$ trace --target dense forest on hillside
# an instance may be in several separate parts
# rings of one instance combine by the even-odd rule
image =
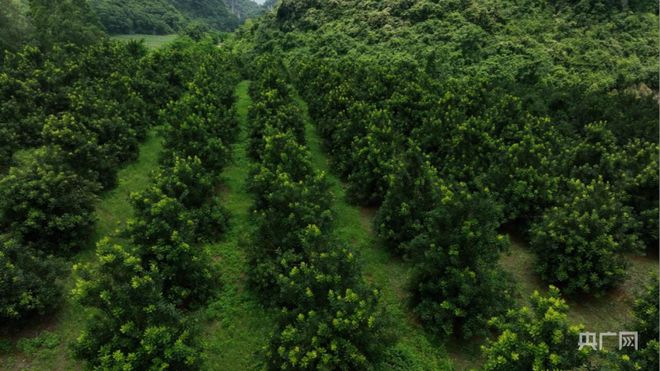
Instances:
[[[258,16],[262,11],[262,7],[250,0],[197,0],[193,1],[171,0],[134,0],[128,1],[106,0],[91,0],[91,6],[108,32],[112,34],[171,34],[186,28],[190,22],[198,22],[214,30],[231,31],[248,18]]]
[[[660,365],[658,270],[659,190],[659,18],[657,4],[640,0],[277,0],[259,6],[247,0],[28,0],[0,0],[0,229],[0,369],[189,370],[656,370]],[[614,335],[608,343],[584,344],[584,333],[604,334],[636,331],[638,348],[625,346]],[[109,38],[109,34],[177,34],[150,49],[141,40]]]

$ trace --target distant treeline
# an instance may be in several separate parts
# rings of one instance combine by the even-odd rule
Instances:
[[[192,22],[199,22],[214,30],[231,31],[240,25],[246,18],[255,16],[261,13],[263,8],[250,0],[195,0],[191,1],[177,0],[130,0],[126,1],[110,0],[91,0],[92,7],[109,34],[143,33],[148,34],[166,34],[175,33],[185,28]]]

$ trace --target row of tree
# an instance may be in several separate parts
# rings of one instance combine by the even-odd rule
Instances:
[[[390,193],[391,177],[397,182],[416,182],[417,173],[397,174],[402,155],[416,145],[445,182],[464,185],[469,191],[491,199],[502,212],[492,214],[495,228],[507,222],[519,226],[528,237],[532,248],[539,256],[537,268],[545,282],[559,286],[567,294],[602,294],[621,280],[625,272],[624,253],[641,253],[658,243],[657,212],[658,144],[644,137],[621,139],[616,137],[611,125],[601,121],[590,123],[577,130],[561,124],[553,125],[549,119],[536,117],[523,110],[519,99],[505,93],[488,94],[489,89],[472,81],[438,82],[423,72],[410,74],[409,61],[386,64],[372,59],[341,58],[303,61],[294,67],[314,117],[335,161],[337,170],[347,181],[349,197],[360,204],[381,205]],[[414,207],[416,214],[408,220],[395,222],[418,225],[423,214],[434,207],[427,199],[411,200],[415,196],[404,183],[389,196]],[[412,239],[417,232],[401,225],[402,230],[382,233],[404,233],[385,244],[398,254],[406,255],[405,239]],[[405,173],[410,164],[403,164]]]
[[[123,44],[100,41],[92,46],[81,48],[71,45],[56,45],[48,52],[29,45],[17,53],[7,53],[0,74],[3,81],[0,102],[0,117],[2,136],[2,177],[0,181],[0,232],[2,242],[0,257],[4,267],[0,284],[0,317],[4,323],[15,324],[31,316],[50,314],[57,305],[62,293],[60,283],[66,269],[62,259],[88,246],[95,226],[95,203],[100,192],[113,188],[116,184],[117,172],[121,166],[137,157],[139,143],[145,136],[164,97],[149,102],[148,83],[141,77],[153,68],[143,46],[139,44]]]
[[[259,79],[253,83],[250,90],[253,101],[250,111],[249,152],[254,162],[248,183],[255,198],[253,213],[256,226],[249,255],[249,283],[266,303],[281,310],[277,323],[277,328],[266,351],[266,367],[273,370],[290,369],[365,369],[378,362],[392,339],[385,331],[386,318],[378,290],[371,288],[362,281],[360,268],[353,252],[333,235],[332,197],[327,177],[313,168],[304,140],[304,122],[287,83],[283,80],[281,67],[269,57],[259,63]]]
[[[416,266],[410,283],[412,311],[441,339],[453,335],[468,337],[486,334],[488,319],[504,315],[510,307],[512,290],[496,262],[501,252],[507,250],[508,242],[496,232],[504,222],[515,222],[527,231],[534,251],[538,254],[537,269],[546,283],[559,285],[566,294],[603,293],[617,283],[625,274],[624,252],[642,252],[644,244],[651,246],[657,239],[656,217],[646,218],[657,210],[657,195],[653,195],[657,177],[657,144],[637,138],[617,145],[610,127],[604,122],[589,123],[577,134],[549,124],[549,119],[535,117],[522,109],[518,99],[503,92],[494,97],[483,87],[468,84],[464,81],[441,83],[418,71],[411,75],[410,61],[386,64],[369,60],[328,58],[297,62],[293,70],[337,166],[337,170],[348,182],[349,195],[355,202],[380,206],[375,219],[375,229],[381,241],[393,254],[410,258]]]
[[[227,228],[229,214],[215,195],[221,171],[230,159],[230,145],[234,140],[237,127],[234,109],[234,88],[239,78],[228,57],[211,43],[189,45],[195,58],[180,60],[188,67],[196,63],[194,76],[179,99],[171,101],[161,113],[160,121],[163,125],[164,146],[160,169],[153,174],[151,183],[145,190],[131,195],[134,216],[128,223],[123,235],[127,241],[121,244],[104,239],[97,246],[98,263],[75,267],[78,279],[72,295],[81,303],[92,310],[85,329],[74,345],[74,355],[96,369],[198,369],[201,365],[200,346],[186,314],[191,310],[204,306],[219,288],[219,272],[202,243],[217,240]]]

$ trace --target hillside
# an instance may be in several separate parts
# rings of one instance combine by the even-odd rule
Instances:
[[[261,7],[250,0],[195,0],[191,1],[177,0],[132,0],[128,1],[106,0],[92,0],[91,5],[109,34],[168,34],[175,33],[184,28],[192,21],[198,21],[215,30],[230,31],[234,29],[247,18],[257,16],[261,11]]]

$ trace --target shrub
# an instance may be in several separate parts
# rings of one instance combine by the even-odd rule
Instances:
[[[6,177],[0,179],[0,227],[10,232],[22,242],[42,251],[62,253],[75,251],[87,243],[95,224],[94,210],[95,192],[99,191],[96,185],[84,179],[61,165],[61,161],[50,152],[42,148],[32,152],[25,157],[19,166],[11,168]]]
[[[212,126],[204,116],[194,114],[183,118],[169,119],[169,123],[165,128],[164,160],[171,159],[176,156],[181,157],[190,157],[197,156],[203,159],[203,166],[210,172],[219,172],[227,165],[230,158],[230,149],[229,144],[222,141],[221,137],[211,130]]]
[[[381,203],[388,190],[388,179],[393,170],[393,160],[396,149],[401,145],[399,137],[393,132],[392,123],[386,118],[380,117],[376,123],[369,125],[366,136],[355,139],[352,145],[353,151],[350,168],[353,170],[348,177],[347,197],[353,202],[363,205],[377,205]]]
[[[63,264],[53,256],[46,256],[43,252],[21,244],[15,238],[5,235],[0,237],[0,320],[9,325],[14,325],[34,315],[45,315],[51,313],[59,303],[61,296],[61,284],[58,278],[64,273]]]
[[[536,291],[531,297],[530,307],[525,307],[509,310],[506,314],[492,319],[489,323],[499,334],[495,339],[489,341],[482,349],[486,359],[484,370],[497,370],[516,371],[562,369],[575,369],[585,365],[589,347],[585,347],[582,351],[578,351],[578,336],[582,326],[570,326],[567,319],[568,306],[561,297],[557,288],[550,286],[548,297],[543,297]]]
[[[411,293],[411,306],[413,311],[434,335],[445,338],[455,334],[467,338],[484,334],[485,325],[489,318],[506,310],[511,300],[511,289],[503,273],[494,262],[498,259],[499,253],[508,248],[508,240],[497,233],[499,211],[487,194],[473,194],[464,189],[458,188],[454,193],[445,186],[441,191],[442,202],[428,214],[421,232],[410,244],[410,250],[419,256],[409,284]]]
[[[620,280],[625,275],[625,263],[621,253],[639,251],[640,243],[635,234],[636,222],[632,217],[632,211],[621,202],[622,196],[613,192],[608,184],[599,179],[586,184],[578,180],[568,181],[569,191],[563,203],[546,211],[540,221],[531,227],[531,245],[537,255],[537,269],[544,281],[561,287],[566,294],[591,293],[596,295],[601,294]]]
[[[638,338],[639,350],[625,348],[623,352],[611,353],[612,358],[610,366],[614,369],[625,370],[655,370],[660,366],[659,325],[659,315],[658,313],[660,296],[658,282],[658,275],[652,274],[647,285],[635,301],[633,311],[633,329],[638,332]]]
[[[59,117],[51,116],[46,122],[42,131],[42,136],[45,144],[51,146],[54,152],[79,175],[83,178],[98,182],[106,189],[115,185],[118,166],[117,160],[107,153],[107,148],[103,148],[98,142],[98,136],[77,120],[71,114],[66,113]]]
[[[427,212],[431,211],[439,202],[439,192],[438,175],[419,148],[413,145],[405,154],[396,167],[396,171],[389,177],[389,187],[383,203],[376,214],[374,221],[375,229],[379,238],[387,249],[398,255],[404,255],[408,252],[407,244],[421,231],[423,222]]]
[[[200,365],[199,351],[191,339],[191,334],[175,307],[163,297],[159,271],[144,268],[141,260],[131,249],[117,245],[111,245],[107,239],[100,242],[97,251],[99,258],[99,266],[75,266],[79,278],[72,294],[81,304],[95,309],[88,321],[84,332],[79,336],[74,345],[74,354],[76,358],[87,361],[92,368],[107,369],[198,369]]]
[[[141,193],[133,193],[131,196],[131,202],[133,206],[135,215],[133,219],[128,222],[127,229],[127,233],[135,244],[141,246],[168,245],[172,240],[173,233],[177,233],[180,238],[185,241],[191,241],[194,239],[195,223],[190,217],[185,208],[179,201],[171,197],[165,195],[157,188],[151,187]]]
[[[392,342],[384,330],[385,326],[379,292],[350,289],[339,291],[320,292],[315,295],[327,296],[328,303],[326,307],[315,310],[302,309],[295,311],[284,311],[275,334],[271,339],[267,352],[267,368],[271,370],[294,369],[368,369],[382,357],[383,353]]]
[[[252,105],[248,114],[248,155],[255,160],[260,161],[265,144],[265,139],[269,134],[290,132],[297,143],[303,145],[305,142],[305,127],[302,117],[302,113],[296,103],[288,97],[283,97],[278,95],[278,90],[271,89],[261,93]]]

